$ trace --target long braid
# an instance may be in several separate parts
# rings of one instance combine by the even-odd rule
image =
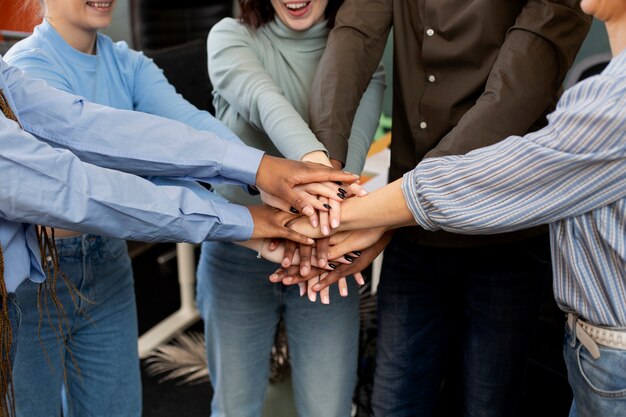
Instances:
[[[93,303],[84,296],[61,270],[59,264],[59,256],[54,237],[54,229],[39,226],[37,235],[43,268],[46,278],[39,286],[37,296],[37,303],[39,315],[38,336],[40,343],[50,367],[55,369],[49,358],[44,344],[41,338],[41,329],[44,319],[54,331],[58,343],[57,346],[61,353],[65,350],[79,376],[80,370],[68,342],[71,340],[71,331],[66,311],[57,294],[57,286],[61,277],[68,290],[74,309],[79,310],[79,300],[89,303]],[[62,366],[63,377],[67,390],[67,370],[65,365]]]
[[[11,417],[15,416],[15,399],[12,381],[12,369],[10,357],[10,353],[12,341],[12,331],[8,308],[9,299],[4,278],[4,258],[1,244],[0,247],[0,302],[1,306],[0,317],[0,417]]]

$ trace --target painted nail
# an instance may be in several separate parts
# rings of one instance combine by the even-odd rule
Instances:
[[[341,181],[332,181],[336,184],[339,185],[343,185]]]
[[[338,191],[343,194],[347,194],[347,191],[346,190],[342,188],[338,188]]]
[[[352,263],[354,260],[354,258],[348,255],[344,255],[344,257],[348,262]]]
[[[358,257],[359,255],[360,257],[362,253],[360,252],[362,251],[355,250],[357,251],[353,251],[351,252],[355,254],[354,255]]]
[[[331,208],[332,207],[328,204],[323,204],[323,208],[324,206],[325,208],[330,210]]]
[[[298,210],[293,207],[289,207],[291,208],[289,209],[291,213],[295,214],[299,214]]]
[[[338,265],[333,263],[328,263],[328,267],[329,266],[333,269],[337,268]]]
[[[345,199],[346,197],[346,195],[341,193],[337,193],[337,196],[342,199]]]

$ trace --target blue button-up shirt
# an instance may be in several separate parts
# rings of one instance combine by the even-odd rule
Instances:
[[[229,203],[190,181],[187,187],[171,186],[185,180],[254,184],[263,152],[232,141],[226,141],[210,133],[197,131],[184,124],[137,112],[112,109],[87,102],[79,96],[70,95],[49,87],[44,82],[29,79],[18,69],[7,65],[0,56],[0,89],[21,124],[0,116],[0,238],[5,260],[5,280],[8,292],[12,292],[27,278],[39,282],[44,279],[34,225],[38,224],[115,237],[147,241],[179,241],[200,242],[207,239],[243,241],[249,239],[253,230],[252,218],[246,208]],[[152,182],[139,176],[159,176],[158,180]]]
[[[615,57],[601,75],[587,79],[565,92],[555,112],[550,115],[548,127],[522,137],[511,137],[495,145],[480,149],[461,156],[427,159],[403,177],[403,193],[417,223],[428,230],[446,229],[453,232],[482,234],[506,232],[546,223],[550,224],[555,297],[563,310],[577,313],[583,318],[597,325],[626,328],[626,51]]]

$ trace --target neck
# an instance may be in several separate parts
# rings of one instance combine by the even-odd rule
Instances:
[[[77,50],[86,54],[94,55],[96,47],[97,31],[88,31],[70,24],[62,17],[55,17],[47,15],[45,17],[47,21],[61,36],[68,44]]]
[[[626,18],[623,19],[623,21],[617,22],[605,22],[612,54],[614,56],[616,56],[626,49]]]

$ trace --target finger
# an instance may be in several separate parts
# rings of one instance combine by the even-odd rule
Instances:
[[[354,273],[353,276],[356,282],[361,286],[365,285],[365,281],[363,276],[360,271],[356,273]]]
[[[308,297],[311,302],[315,302],[317,298],[317,294],[313,289],[313,285],[315,285],[318,281],[319,283],[319,276],[316,278],[312,279],[307,282],[307,295]]]
[[[321,299],[322,304],[326,304],[326,305],[330,304],[330,290],[329,288],[325,288],[319,292],[320,296],[320,301]],[[310,281],[315,281],[313,280],[312,280]]]
[[[267,247],[267,248],[269,251],[273,251],[277,249],[280,245],[281,241],[280,239],[270,239],[269,243]]]
[[[368,194],[368,193],[362,185],[357,183],[353,183],[353,184],[348,185],[347,190],[346,190],[350,196],[363,196]]]
[[[334,200],[339,201],[343,201],[347,196],[342,188],[336,184],[331,182],[326,182],[324,183],[315,183],[298,186],[297,190],[301,190],[306,192],[312,195],[322,196]]]
[[[308,245],[314,245],[314,240],[305,235],[294,231],[286,227],[278,227],[277,230],[276,236],[291,240],[301,244]]]
[[[300,273],[299,266],[293,265],[287,268],[283,268],[279,269],[272,274],[269,278],[271,282],[281,282],[285,285],[292,285],[307,281],[320,275],[328,272],[327,270],[314,267],[311,268],[311,272],[306,276],[302,276]]]
[[[296,252],[296,250],[298,246],[295,242],[287,240],[285,242],[285,247],[283,257],[283,262],[282,260],[281,265],[283,268],[287,268],[292,265],[292,262]]]
[[[341,278],[340,280],[339,278],[338,284],[340,295],[343,297],[347,297],[348,295],[348,287],[346,278]]]
[[[320,229],[322,233],[324,236],[328,236],[330,234],[329,219],[329,213],[325,211],[323,212],[319,212],[319,221]],[[319,197],[318,200],[323,204],[326,206],[330,207],[328,198],[324,197]]]
[[[338,201],[334,200],[329,200],[329,203],[327,203],[331,206],[331,210],[328,213],[330,227],[334,229],[338,227],[340,224],[340,216],[341,212],[340,208],[340,204]]]
[[[307,287],[306,283],[302,282],[300,282],[298,283],[299,289],[299,293],[301,298],[307,291]]]
[[[310,272],[311,268],[311,258],[313,246],[307,245],[300,245],[299,249],[300,275],[306,276]]]
[[[327,266],[329,243],[330,239],[326,238],[316,239],[316,244],[315,246],[316,250],[316,254],[318,262],[318,266],[323,268]]]

